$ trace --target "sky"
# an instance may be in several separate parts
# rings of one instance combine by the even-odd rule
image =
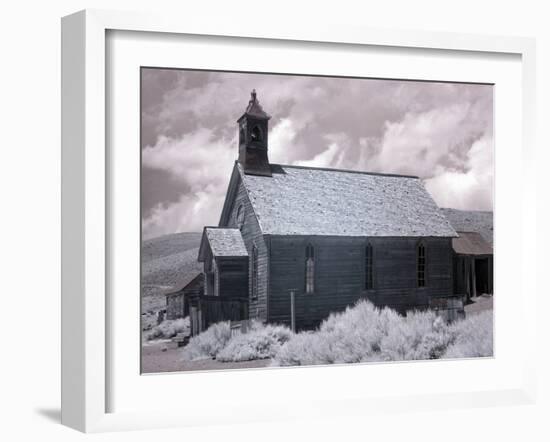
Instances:
[[[237,120],[245,111],[252,89],[256,89],[259,102],[271,118],[269,122],[268,152],[270,163],[416,175],[422,178],[426,188],[439,206],[468,210],[493,210],[493,89],[491,85],[371,79],[360,79],[158,69],[143,68],[141,81],[142,217],[142,237],[146,239],[176,232],[201,232],[204,225],[217,225],[233,165],[238,153]]]

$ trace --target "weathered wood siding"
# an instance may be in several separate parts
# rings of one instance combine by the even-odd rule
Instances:
[[[237,228],[237,222],[236,218],[238,207],[242,204],[244,208],[244,221],[241,231],[243,239],[249,255],[249,260],[252,255],[252,249],[254,245],[257,247],[258,255],[258,270],[257,293],[252,293],[253,288],[252,279],[252,265],[249,261],[249,282],[248,286],[249,310],[249,314],[251,319],[267,320],[268,279],[268,248],[244,186],[239,182],[237,191],[231,206],[230,215],[226,224],[220,227],[228,227]]]
[[[218,291],[221,296],[225,298],[247,298],[248,292],[248,276],[249,272],[248,265],[248,258],[236,257],[220,257],[216,259],[216,265],[218,277]]]
[[[181,318],[189,315],[189,304],[188,300],[190,296],[196,296],[203,295],[204,289],[204,276],[201,274],[191,281],[191,282],[178,292],[172,293],[166,295],[166,318],[170,320]]]
[[[412,308],[427,308],[430,297],[452,296],[452,269],[451,238],[423,238],[427,252],[426,275],[427,287],[417,288],[417,250],[418,238],[368,238],[368,241],[373,245],[373,267],[374,289],[365,291],[365,252],[367,238],[347,237],[272,236],[267,239],[270,244],[270,272],[269,321],[290,324],[290,289],[296,289],[295,303],[297,328],[313,327],[332,312],[341,311],[361,298],[367,298],[379,306],[389,306],[402,312]],[[305,294],[305,249],[311,242],[315,251],[315,289],[313,294]]]
[[[208,296],[217,296],[217,289],[218,285],[216,268],[215,261],[213,258],[211,250],[209,245],[207,243],[206,248],[206,256],[203,264],[204,282],[204,294]]]
[[[168,320],[172,320],[184,317],[185,316],[184,299],[184,295],[182,291],[174,294],[167,295],[166,300],[166,317]]]
[[[227,298],[216,296],[202,296],[192,296],[189,300],[191,335],[194,336],[204,331],[211,325],[223,321],[241,321],[248,318],[248,299]]]

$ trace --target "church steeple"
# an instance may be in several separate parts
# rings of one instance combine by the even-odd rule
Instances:
[[[239,131],[239,156],[238,161],[242,166],[246,174],[266,176],[271,176],[271,170],[268,157],[268,121],[270,117],[263,109],[258,101],[255,89],[251,93],[251,98],[243,115],[238,119]]]

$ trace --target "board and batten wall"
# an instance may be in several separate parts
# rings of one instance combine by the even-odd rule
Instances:
[[[411,309],[427,309],[430,297],[444,297],[453,295],[452,268],[452,246],[450,238],[415,238],[295,236],[269,236],[266,241],[270,246],[270,277],[268,317],[269,322],[290,324],[290,289],[296,289],[295,298],[296,323],[298,328],[314,327],[332,312],[341,311],[361,298],[369,299],[377,306],[388,306],[402,312]],[[305,294],[305,253],[308,243],[315,248],[315,289],[313,294]],[[422,240],[426,248],[426,287],[417,288],[417,246]],[[365,290],[365,249],[369,241],[373,248],[373,275],[374,289]]]
[[[267,321],[268,317],[268,286],[269,276],[268,272],[269,268],[268,262],[269,254],[267,245],[245,188],[240,180],[239,181],[231,207],[227,223],[220,227],[238,228],[236,217],[239,206],[243,204],[244,212],[244,222],[241,229],[241,234],[250,258],[252,255],[252,250],[255,245],[258,253],[258,267],[257,286],[256,293],[253,294],[252,266],[252,262],[249,260],[249,276],[248,293],[244,297],[249,297],[249,315],[250,319],[257,319],[263,321]]]
[[[217,257],[216,261],[218,288],[218,296],[222,293],[224,298],[241,299],[248,299],[249,288],[249,266],[248,257]]]

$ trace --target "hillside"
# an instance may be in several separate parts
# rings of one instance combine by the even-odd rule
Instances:
[[[164,294],[180,288],[190,279],[202,270],[202,266],[197,260],[199,246],[202,233],[187,232],[162,236],[143,241],[142,246],[142,278],[141,282],[142,296],[142,309],[144,325],[147,325],[156,318],[156,313],[165,307]]]
[[[184,232],[160,236],[155,238],[149,239],[142,242],[142,263],[148,262],[160,258],[194,249],[199,247],[202,233],[198,232]]]

